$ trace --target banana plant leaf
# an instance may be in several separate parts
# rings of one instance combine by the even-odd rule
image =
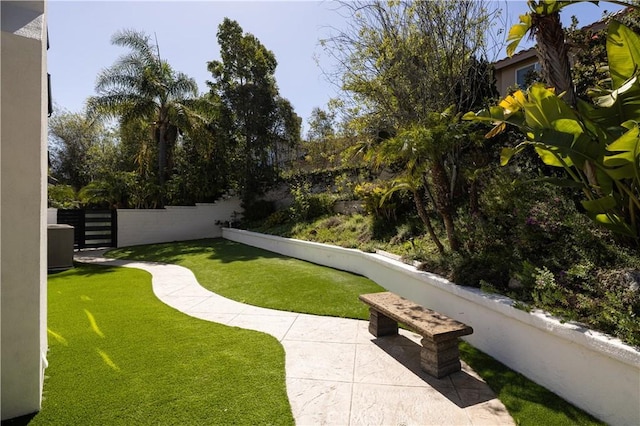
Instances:
[[[614,89],[620,88],[637,73],[637,65],[640,64],[640,36],[624,25],[617,21],[612,20],[608,27],[606,45],[609,67]]]

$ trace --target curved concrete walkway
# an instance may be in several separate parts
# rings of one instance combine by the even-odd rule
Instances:
[[[419,366],[420,336],[403,330],[395,337],[376,338],[369,334],[367,321],[308,315],[262,308],[244,304],[222,297],[200,286],[192,272],[181,266],[148,262],[113,260],[102,257],[103,251],[89,251],[76,254],[75,260],[80,262],[136,268],[151,273],[154,294],[164,303],[190,316],[219,323],[268,333],[280,341],[286,352],[286,386],[295,421],[300,425],[514,425],[513,421],[503,405],[485,383],[464,362],[462,371],[441,379],[436,379],[422,372]]]

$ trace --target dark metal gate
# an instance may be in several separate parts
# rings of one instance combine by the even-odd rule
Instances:
[[[89,248],[117,247],[117,210],[71,209],[73,210],[64,210],[60,209],[57,213],[57,224],[68,224],[74,226],[74,248],[78,249]]]

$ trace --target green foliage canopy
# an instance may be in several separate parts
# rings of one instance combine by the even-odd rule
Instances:
[[[505,129],[506,124],[515,125],[525,133],[527,140],[515,147],[503,149],[502,163],[506,164],[513,155],[531,144],[546,165],[565,168],[570,179],[556,182],[562,185],[580,187],[585,197],[582,204],[588,215],[598,223],[637,242],[640,237],[640,229],[637,222],[640,211],[640,132],[638,126],[640,119],[640,84],[638,77],[637,66],[640,60],[640,36],[615,20],[610,22],[607,34],[607,50],[613,90],[602,90],[594,105],[579,100],[577,108],[570,107],[552,91],[539,84],[534,85],[526,92],[519,91],[505,98],[499,105],[475,114],[469,112],[464,118],[497,123],[496,127],[488,136],[494,135]]]
[[[162,189],[171,171],[173,151],[180,131],[193,127],[199,118],[190,107],[197,94],[197,85],[193,79],[182,73],[174,71],[167,61],[161,58],[159,46],[151,41],[150,36],[133,30],[124,30],[113,34],[112,43],[116,45],[129,48],[130,52],[122,56],[109,68],[102,71],[98,77],[96,86],[97,96],[89,98],[88,105],[90,113],[117,118],[124,124],[139,120],[150,127],[150,136],[157,148],[157,174],[158,184]]]
[[[222,127],[226,141],[226,154],[232,158],[234,178],[246,199],[250,199],[275,180],[277,168],[291,159],[295,147],[300,141],[300,121],[289,101],[280,97],[274,76],[277,63],[274,53],[269,50],[253,35],[244,33],[239,24],[235,21],[226,18],[219,26],[217,36],[221,51],[221,60],[208,62],[208,69],[212,74],[212,81],[207,82],[210,89],[210,96],[220,102]]]

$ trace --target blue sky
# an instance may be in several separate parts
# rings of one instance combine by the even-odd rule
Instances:
[[[278,62],[276,78],[282,96],[290,100],[305,126],[313,107],[325,107],[328,100],[336,95],[338,89],[326,79],[316,60],[326,69],[331,69],[331,62],[318,45],[318,40],[327,37],[338,28],[344,27],[347,21],[336,10],[337,5],[331,1],[137,1],[69,1],[49,0],[47,4],[50,47],[48,54],[48,69],[52,76],[52,95],[58,106],[73,112],[82,112],[86,98],[95,94],[94,85],[98,73],[112,64],[126,49],[110,45],[111,35],[120,29],[129,28],[156,35],[162,56],[176,69],[196,79],[201,93],[207,90],[205,82],[210,76],[206,69],[206,62],[220,58],[216,37],[217,28],[225,16],[236,20],[245,31],[253,34],[269,49],[273,51]],[[572,14],[577,15],[582,25],[600,19],[603,10],[618,10],[612,5],[602,2],[599,7],[589,3],[568,7],[562,17],[567,25]],[[508,12],[506,18],[509,25],[516,23],[518,15],[526,11],[526,1],[496,2]]]

